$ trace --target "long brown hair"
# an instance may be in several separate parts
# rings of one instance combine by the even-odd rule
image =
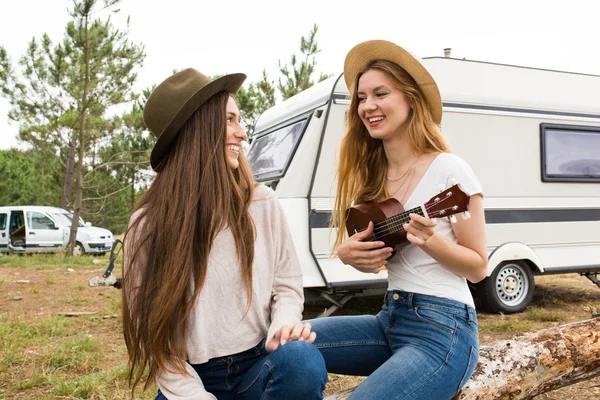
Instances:
[[[229,167],[226,160],[226,107],[230,95],[224,91],[213,96],[194,113],[181,129],[170,151],[150,187],[140,199],[129,225],[125,240],[126,259],[123,280],[123,324],[125,340],[129,354],[129,381],[133,392],[148,367],[149,373],[144,390],[169,366],[177,372],[185,375],[186,343],[186,322],[205,281],[209,254],[216,235],[227,226],[235,238],[237,252],[247,292],[248,308],[252,299],[252,268],[254,255],[255,227],[248,210],[252,198],[254,183],[250,168],[242,152],[239,157],[239,167],[234,170]]]
[[[357,75],[347,116],[347,128],[341,143],[339,158],[337,191],[334,209],[332,215],[332,226],[338,228],[335,242],[333,248],[337,248],[346,237],[346,210],[353,205],[369,201],[382,201],[389,197],[385,182],[388,165],[382,140],[371,138],[358,113],[359,100],[357,95],[359,78],[368,70],[378,70],[385,74],[396,88],[402,92],[411,105],[406,128],[406,133],[414,154],[418,156],[429,152],[451,152],[438,126],[433,120],[430,110],[423,94],[416,82],[404,69],[392,62],[384,60],[373,60],[362,72]]]

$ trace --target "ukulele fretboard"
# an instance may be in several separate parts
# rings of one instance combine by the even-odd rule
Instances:
[[[424,212],[424,206],[420,206],[414,208],[390,217],[385,218],[385,220],[375,224],[373,233],[376,239],[377,238],[385,235],[392,234],[404,231],[403,224],[411,222],[409,214],[413,213],[424,217],[428,217]]]

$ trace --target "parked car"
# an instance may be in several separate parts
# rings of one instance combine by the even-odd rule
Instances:
[[[0,253],[50,253],[59,251],[65,248],[69,240],[73,216],[71,212],[57,207],[37,206],[6,206],[0,208]],[[75,247],[73,251],[74,255],[93,254],[103,255],[111,249],[114,241],[113,234],[107,229],[91,226],[91,222],[86,223],[80,218],[78,222],[78,228]]]

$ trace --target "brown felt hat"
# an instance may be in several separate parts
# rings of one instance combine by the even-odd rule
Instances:
[[[383,40],[369,40],[361,43],[352,48],[347,55],[344,64],[344,78],[350,93],[354,93],[354,88],[358,74],[364,71],[370,62],[377,60],[385,60],[393,62],[405,70],[415,81],[423,93],[432,114],[433,121],[439,125],[442,118],[442,105],[441,96],[436,83],[419,58],[403,48],[391,42]]]
[[[212,96],[223,90],[235,95],[246,79],[246,75],[241,73],[226,75],[214,80],[211,79],[193,68],[188,68],[173,75],[166,79],[153,90],[144,107],[143,119],[145,124],[157,140],[151,153],[150,162],[153,170],[157,171],[159,166],[166,155],[173,141],[184,124],[199,107]]]

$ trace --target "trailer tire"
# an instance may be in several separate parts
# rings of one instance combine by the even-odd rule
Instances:
[[[534,294],[534,279],[532,271],[525,262],[518,260],[512,260],[500,263],[494,270],[491,275],[476,285],[479,300],[484,308],[490,311],[508,314],[522,312],[532,301]]]

